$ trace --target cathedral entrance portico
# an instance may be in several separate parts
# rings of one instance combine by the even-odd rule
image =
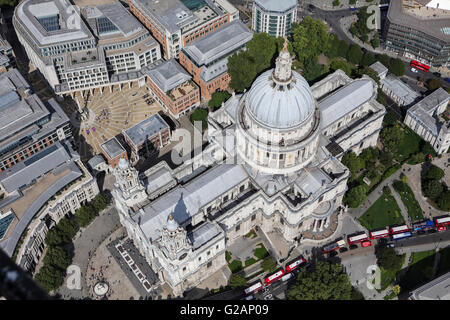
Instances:
[[[312,220],[310,229],[302,232],[303,238],[313,240],[322,240],[331,237],[335,232],[338,226],[338,221],[337,212],[335,211],[328,217],[322,219],[314,218]]]

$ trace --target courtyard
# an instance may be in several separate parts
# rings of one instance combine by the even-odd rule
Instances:
[[[94,91],[93,95],[88,94],[83,97],[78,93],[73,98],[79,101],[80,105],[84,110],[88,110],[87,116],[83,118],[79,115],[78,111],[71,111],[70,116],[73,126],[80,131],[74,136],[78,139],[79,148],[78,150],[83,160],[87,160],[94,155],[101,153],[100,145],[123,131],[135,125],[163,109],[160,104],[151,97],[146,86],[140,88],[135,85],[131,87],[125,86],[120,90],[116,84],[112,89],[112,92],[106,87],[102,95],[98,89]]]

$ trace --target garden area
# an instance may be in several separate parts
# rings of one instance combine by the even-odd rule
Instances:
[[[402,275],[400,279],[399,284],[403,291],[408,291],[414,289],[423,284],[430,281],[434,278],[434,273],[435,250],[427,250],[429,251],[416,252],[412,253],[410,258],[410,262],[407,270],[404,275]]]
[[[399,208],[395,199],[389,192],[384,192],[363,215],[359,218],[359,222],[366,228],[370,230],[386,227],[386,226],[404,223],[404,220],[401,214],[400,208]]]
[[[408,214],[412,221],[416,221],[424,219],[423,215],[422,210],[418,202],[415,198],[412,190],[407,183],[407,177],[404,175],[402,175],[402,181],[397,180],[393,182],[393,186],[395,190],[400,196],[403,203],[407,207]]]
[[[431,164],[422,174],[421,181],[421,186],[423,195],[428,198],[428,202],[435,207],[441,210],[446,211],[450,211],[450,190],[446,184],[441,181],[444,176],[444,171],[440,168],[436,166]]]
[[[398,272],[400,271],[403,265],[406,254],[398,255],[393,248],[381,247],[377,247],[376,250],[377,263],[381,271],[380,288],[377,289],[378,292],[385,290],[392,282],[396,280]],[[388,297],[389,299],[393,297]]]
[[[357,208],[366,201],[367,195],[375,189],[380,183],[400,169],[403,163],[407,163],[413,165],[426,161],[428,153],[435,157],[434,150],[429,143],[420,138],[416,133],[398,121],[397,116],[389,110],[383,120],[383,128],[380,134],[380,139],[383,146],[381,150],[377,148],[368,148],[362,151],[359,156],[351,152],[344,155],[342,160],[343,164],[347,166],[352,174],[348,182],[348,190],[344,198],[344,203],[351,208]],[[405,205],[411,205],[411,210],[413,210],[413,203],[406,202]],[[370,181],[369,185],[363,180]]]

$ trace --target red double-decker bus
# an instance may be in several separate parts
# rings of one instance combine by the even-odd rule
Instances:
[[[390,237],[389,236],[389,231],[387,229],[383,229],[383,230],[372,231],[370,232],[370,236],[371,240],[382,238]]]
[[[406,224],[404,225],[393,227],[390,228],[391,234],[394,234],[408,232],[410,230],[408,226]]]
[[[450,225],[450,216],[443,216],[445,217],[436,218],[434,222],[436,227],[443,227],[449,225]]]
[[[333,244],[325,245],[323,248],[323,253],[325,254],[339,249],[339,245],[336,243],[331,243]]]
[[[429,72],[429,70],[430,66],[427,65],[419,62],[415,60],[413,60],[410,62],[410,66],[423,71],[428,72]]]
[[[370,240],[369,239],[366,233],[364,233],[366,232],[351,236],[349,236],[347,237],[347,241],[349,245],[350,245],[362,242],[368,240]]]
[[[274,282],[281,278],[284,274],[285,274],[282,268],[271,275],[265,278],[264,280],[267,286]]]
[[[300,258],[288,264],[285,269],[287,274],[288,273],[289,273],[296,269],[303,264],[307,262],[306,261],[303,257],[300,257]]]

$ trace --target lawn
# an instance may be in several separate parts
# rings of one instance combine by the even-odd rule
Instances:
[[[242,262],[239,260],[233,260],[232,262],[228,264],[231,271],[233,273],[240,271],[242,268]]]
[[[382,194],[375,202],[359,219],[360,223],[369,230],[380,228],[391,225],[404,223],[400,210],[393,196],[392,195]]]
[[[420,146],[421,138],[416,133],[411,130],[407,128],[406,128],[404,132],[403,140],[402,141],[399,145],[398,149],[399,157],[402,161],[409,157],[412,154],[420,151]]]
[[[264,246],[263,243],[259,243],[257,246],[257,247],[254,252],[254,257],[255,255],[258,259],[259,260],[264,258],[269,255],[269,254],[267,250]]]
[[[412,221],[416,221],[421,220],[424,218],[422,212],[422,210],[418,202],[415,198],[413,192],[410,187],[407,183],[403,183],[404,187],[404,191],[401,191],[397,189],[395,189],[397,192],[401,197],[402,201],[407,208],[408,214],[410,217]],[[394,183],[394,188],[395,188],[395,184]]]
[[[408,267],[407,271],[400,280],[400,285],[402,289],[406,291],[411,290],[431,280],[434,274],[433,269],[435,257],[435,250],[425,251],[412,253],[411,257],[411,261]]]

